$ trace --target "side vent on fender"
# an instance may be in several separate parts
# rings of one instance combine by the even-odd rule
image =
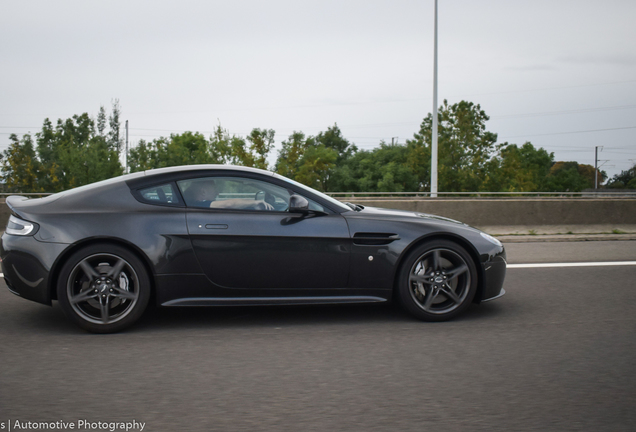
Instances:
[[[399,235],[394,233],[376,233],[360,232],[354,234],[353,239],[353,243],[357,245],[368,245],[373,246],[382,245],[386,245],[396,240],[400,240]]]

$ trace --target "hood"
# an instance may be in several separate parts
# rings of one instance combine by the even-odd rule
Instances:
[[[386,219],[402,219],[407,218],[411,220],[414,218],[423,219],[433,221],[443,221],[464,226],[468,226],[467,224],[448,218],[436,215],[402,210],[380,208],[374,207],[364,207],[360,210],[355,212],[355,216],[366,216],[371,218]]]

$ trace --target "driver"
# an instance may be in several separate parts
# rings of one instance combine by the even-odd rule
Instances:
[[[272,205],[262,200],[256,200],[237,198],[221,200],[217,200],[219,193],[216,183],[212,180],[201,181],[193,182],[186,191],[189,201],[196,207],[222,208],[241,209],[268,210],[275,210]]]

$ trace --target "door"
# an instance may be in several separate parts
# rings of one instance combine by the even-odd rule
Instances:
[[[188,207],[187,216],[188,230],[197,259],[207,277],[215,284],[224,288],[247,289],[270,289],[303,288],[310,289],[345,288],[348,281],[350,246],[349,230],[345,219],[314,202],[309,206],[317,211],[309,214],[293,214],[288,212],[290,190],[266,181],[243,177],[223,177],[219,176],[185,180],[178,183]]]

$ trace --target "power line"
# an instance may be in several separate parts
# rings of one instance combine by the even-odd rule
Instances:
[[[182,111],[160,112],[139,112],[130,114],[165,114],[188,113],[206,113],[222,111],[245,111],[254,110],[277,109],[287,109],[310,108],[334,106],[365,105],[402,102],[418,102],[432,100],[432,98],[409,98],[395,99],[380,101],[352,102],[331,103],[325,104],[301,105],[278,106],[272,107],[234,108],[236,109],[220,109],[201,111]],[[497,92],[491,92],[448,96],[448,98],[465,98],[471,96],[523,93],[531,92],[557,90],[563,89],[613,85],[629,83],[636,83],[636,80],[629,80],[625,81],[588,84],[554,87],[520,90],[516,90]]]
[[[556,90],[574,88],[591,87],[595,86],[612,85],[630,83],[636,83],[636,80],[627,80],[629,81],[624,81],[604,83],[589,84],[566,86],[535,89],[506,91],[500,92],[485,93],[468,95],[464,95],[464,97],[467,96],[492,95],[497,94],[524,93],[525,92],[541,91]]]
[[[603,107],[586,109],[568,110],[560,111],[542,112],[530,113],[516,114],[497,116],[490,116],[490,119],[498,119],[519,118],[530,117],[549,116],[554,115],[573,114],[594,112],[603,111],[619,110],[624,109],[631,109],[636,108],[636,105],[626,105],[622,106]]]
[[[501,119],[545,116],[594,112],[628,109],[635,109],[636,105],[620,105],[618,106],[600,107],[571,110],[524,113],[505,115],[491,115],[489,119]],[[339,127],[355,128],[392,126],[411,125],[415,124],[419,125],[422,121],[418,120],[417,121],[401,122],[364,124],[348,125],[339,125]],[[38,129],[42,126],[0,126],[0,129]],[[177,130],[169,129],[135,128],[129,130],[159,131],[170,132],[178,132]],[[321,128],[323,126],[307,126],[303,127],[287,129],[290,130]],[[214,133],[214,131],[197,131],[201,133]],[[410,100],[422,100],[420,99],[407,99]],[[603,84],[591,84],[594,85],[605,85]]]
[[[574,131],[564,132],[560,132],[541,134],[531,134],[511,136],[506,136],[502,138],[518,138],[522,137],[541,136],[561,135],[566,134],[586,133],[591,132],[611,131],[616,130],[636,129],[636,125],[631,127],[607,128],[603,129],[587,130]]]
[[[0,125],[0,129],[39,129],[41,126],[1,126]]]

